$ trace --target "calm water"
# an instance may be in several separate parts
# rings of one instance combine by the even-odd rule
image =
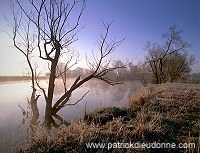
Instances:
[[[113,106],[120,107],[128,107],[129,98],[131,94],[142,85],[137,81],[133,82],[125,82],[124,84],[113,86],[111,86],[103,82],[93,80],[83,85],[83,86],[74,92],[69,103],[73,103],[80,99],[88,90],[89,92],[84,98],[84,99],[74,106],[68,106],[62,109],[59,113],[61,116],[69,122],[73,122],[83,117],[86,111],[88,113],[98,108]],[[30,111],[27,103],[27,99],[31,96],[31,82],[27,82],[23,83],[1,84],[0,87],[0,153],[4,152],[7,148],[11,148],[13,146],[20,145],[17,141],[26,135],[26,130],[27,126],[25,126],[23,118],[22,112],[18,105],[19,105],[26,111]],[[41,123],[44,116],[45,103],[43,97],[41,96],[38,101],[38,104],[40,116]],[[62,92],[62,84],[59,80],[56,85],[56,89],[54,97],[54,100],[58,99]],[[48,84],[44,81],[40,84],[44,87]],[[73,80],[68,81],[69,87]],[[42,94],[43,93],[37,93]]]

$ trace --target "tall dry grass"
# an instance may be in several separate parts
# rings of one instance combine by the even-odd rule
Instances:
[[[183,142],[194,142],[196,145],[196,151],[192,151],[195,152],[200,149],[200,84],[190,84],[172,83],[174,84],[166,83],[168,84],[156,85],[151,85],[143,88],[139,90],[131,97],[130,104],[131,108],[139,108],[140,112],[144,112],[150,116],[152,116],[155,114],[159,114],[159,124],[156,124],[157,121],[152,120],[151,125],[156,125],[158,129],[162,129],[162,132],[160,133],[166,141]],[[148,127],[148,120],[147,117],[143,124],[144,127]],[[136,121],[141,121],[143,117],[139,117]],[[185,149],[181,152],[188,152],[188,149]]]
[[[124,116],[118,116],[108,120],[102,124],[95,120],[99,117],[94,117],[94,119],[91,123],[84,119],[72,124],[65,128],[60,128],[55,137],[47,132],[42,128],[37,130],[35,136],[29,138],[24,147],[22,152],[27,153],[36,152],[108,152],[107,148],[97,149],[89,149],[86,147],[86,143],[91,142],[101,142],[105,143],[122,142],[152,142],[181,143],[195,143],[197,148],[193,149],[186,148],[181,150],[179,149],[157,149],[157,150],[149,148],[143,149],[111,149],[110,152],[156,152],[154,151],[163,152],[198,152],[200,148],[200,117],[200,87],[196,86],[177,84],[164,84],[159,86],[153,85],[138,90],[133,96],[130,101],[131,108],[127,109],[127,114]],[[115,109],[109,108],[111,109],[98,110],[98,112],[91,114],[91,116],[98,115],[99,112],[101,117],[107,118],[107,115],[111,115]]]

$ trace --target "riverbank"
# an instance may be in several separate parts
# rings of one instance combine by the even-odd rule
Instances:
[[[92,113],[86,115],[84,119],[70,125],[66,128],[59,129],[57,136],[51,136],[41,129],[36,134],[34,137],[29,138],[22,152],[99,152],[174,152],[198,152],[200,148],[200,90],[200,84],[188,84],[175,83],[171,84],[153,85],[139,89],[130,99],[130,108],[120,108],[112,107],[100,109]],[[138,146],[138,148],[126,148],[128,143],[130,146],[130,141]],[[160,144],[163,146],[156,149],[150,147]],[[179,144],[183,144],[185,148],[177,148]],[[147,145],[145,148],[140,148],[143,143]]]
[[[27,76],[0,76],[0,85],[3,84],[12,84],[16,83],[29,82],[31,81],[31,77]],[[41,76],[40,75],[39,80],[43,80],[46,79],[46,76]]]
[[[31,80],[30,77],[24,76],[0,76],[0,84],[10,84],[14,83],[27,82]]]

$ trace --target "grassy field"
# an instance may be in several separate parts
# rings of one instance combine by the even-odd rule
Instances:
[[[103,108],[85,116],[83,120],[72,124],[65,128],[59,129],[57,136],[53,136],[46,133],[42,128],[38,130],[34,137],[28,139],[25,146],[21,152],[79,152],[148,152],[181,152],[185,153],[188,152],[195,153],[200,151],[200,84],[190,84],[172,83],[174,84],[151,85],[140,89],[131,96],[130,101],[130,108]],[[145,143],[151,145],[158,143],[172,144],[172,143],[176,144],[176,148],[138,148],[126,148],[125,144],[129,144],[130,141],[140,144]],[[96,148],[89,146],[89,145],[96,143],[95,145],[106,145]],[[179,143],[184,144],[185,148],[177,148]]]

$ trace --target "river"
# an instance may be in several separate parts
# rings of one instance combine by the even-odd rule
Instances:
[[[29,116],[25,115],[25,117],[22,112],[22,108],[26,112],[30,112],[30,108],[26,99],[31,97],[31,82],[12,82],[12,83],[0,84],[0,149],[0,153],[6,152],[6,151],[14,146],[20,146],[19,142],[25,138],[26,134],[27,124]],[[129,82],[125,82],[122,84],[111,86],[101,81],[93,80],[86,83],[74,92],[70,100],[70,103],[73,103],[80,99],[87,91],[89,91],[83,99],[74,106],[68,106],[62,109],[59,113],[66,121],[70,122],[74,122],[83,117],[85,113],[93,112],[95,109],[112,106],[119,107],[129,107],[129,98],[133,92],[137,90],[141,85],[138,81]],[[38,103],[40,117],[39,119],[41,123],[44,116],[44,112],[45,104],[43,96],[40,96]],[[58,99],[62,93],[62,82],[58,81],[56,84],[56,88],[54,98],[54,100]],[[47,82],[45,80],[40,83],[44,88],[47,86]],[[67,82],[69,87],[73,81],[72,79]],[[41,91],[37,93],[42,95]]]

